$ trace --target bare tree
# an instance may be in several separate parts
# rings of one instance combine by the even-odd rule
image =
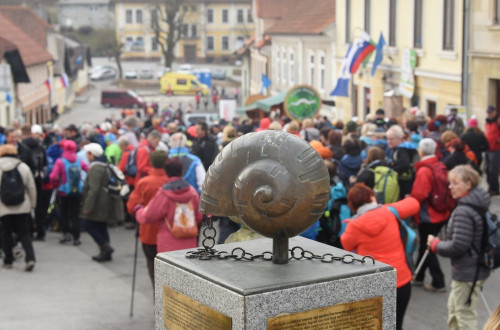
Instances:
[[[112,55],[115,60],[116,63],[118,68],[119,78],[120,79],[122,79],[123,75],[123,70],[121,64],[121,55],[123,51],[124,45],[124,44],[120,42],[121,43],[114,43],[112,46]]]
[[[171,67],[174,57],[174,50],[175,46],[181,37],[181,31],[184,14],[180,12],[182,0],[163,0],[162,4],[158,4],[156,7],[156,13],[154,9],[151,14],[151,26],[154,32],[157,41],[161,49],[164,59],[165,67]]]

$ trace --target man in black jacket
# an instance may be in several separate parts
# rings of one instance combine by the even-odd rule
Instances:
[[[197,137],[193,145],[192,149],[192,153],[200,158],[206,171],[207,171],[210,166],[219,152],[217,143],[213,137],[208,134],[208,125],[204,122],[199,122],[196,126],[196,131]]]
[[[19,141],[19,135],[17,130],[10,128],[5,131],[6,143],[13,145],[17,148],[19,157],[23,162],[27,164],[33,174],[35,170],[35,166],[32,153],[30,149],[23,143]]]

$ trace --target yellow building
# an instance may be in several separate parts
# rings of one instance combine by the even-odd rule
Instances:
[[[174,53],[176,59],[191,63],[200,62],[230,62],[231,54],[242,45],[253,29],[253,21],[251,11],[251,0],[186,0],[181,3],[180,13],[182,20],[180,31],[180,38],[175,48]],[[154,30],[151,23],[155,15],[161,15],[156,9],[158,5],[162,6],[163,1],[157,0],[142,1],[136,0],[116,0],[115,4],[117,40],[125,45],[122,57],[126,59],[160,59],[162,55],[160,47],[156,41]],[[162,29],[166,31],[168,26],[163,25]]]
[[[470,37],[468,54],[469,58],[468,65],[469,79],[466,84],[468,92],[468,108],[469,114],[476,114],[480,126],[484,127],[486,116],[486,107],[491,104],[500,110],[500,0],[487,0],[485,1],[476,1],[470,8],[470,19],[469,28]]]
[[[336,0],[336,9],[337,36],[336,41],[337,69],[339,69],[350,42],[357,39],[363,30],[369,33],[373,41],[377,43],[381,32],[387,43],[384,50],[384,59],[372,78],[371,73],[371,66],[374,56],[366,68],[360,68],[356,74],[352,75],[348,98],[336,97],[338,110],[346,121],[354,115],[363,120],[367,113],[373,113],[378,108],[384,108],[389,116],[398,116],[404,108],[417,107],[431,117],[439,113],[444,113],[447,106],[463,104],[462,93],[463,2],[450,0],[417,0],[407,1],[385,0]],[[413,72],[415,81],[413,95],[408,97],[399,96],[399,83],[402,65],[402,56],[406,49],[413,49],[416,53],[416,66]]]

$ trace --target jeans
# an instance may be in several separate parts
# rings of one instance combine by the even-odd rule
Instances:
[[[403,321],[406,310],[409,303],[410,298],[411,294],[411,282],[410,282],[405,285],[397,289],[396,313],[396,328],[397,330],[401,330],[403,325]]]
[[[437,256],[433,252],[429,252],[429,253],[419,273],[417,274],[415,279],[418,281],[423,281],[425,276],[425,272],[428,267],[429,271],[432,278],[432,285],[436,288],[442,288],[445,286],[444,275],[441,269]],[[439,223],[419,223],[419,236],[420,242],[419,249],[419,253],[417,265],[419,264],[427,248],[427,239],[428,235],[438,236],[439,232],[446,222]]]
[[[80,194],[72,194],[74,195],[60,196],[60,202],[61,218],[60,220],[63,234],[72,233],[73,237],[76,241],[80,236],[81,225],[81,221],[79,217],[79,213],[81,196]]]
[[[83,224],[84,229],[85,229],[98,245],[102,245],[110,242],[110,240],[106,222],[95,221],[91,220],[84,219]]]
[[[30,214],[13,214],[11,215],[7,215],[0,218],[3,226],[2,233],[2,248],[4,252],[4,264],[12,264],[14,259],[13,256],[13,243],[12,234],[16,233],[18,239],[21,243],[26,254],[25,259],[26,262],[35,261],[35,256],[30,234],[29,225],[31,218]]]
[[[488,151],[485,153],[486,165],[486,169],[487,181],[489,188],[489,192],[499,192],[499,175],[498,171],[500,166],[500,151]]]

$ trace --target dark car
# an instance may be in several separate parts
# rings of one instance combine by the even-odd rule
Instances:
[[[146,104],[145,100],[133,90],[103,90],[101,94],[101,105],[108,108],[109,107],[134,108],[145,108]]]
[[[215,69],[212,73],[212,79],[217,80],[225,80],[226,78],[226,70],[222,69]]]

